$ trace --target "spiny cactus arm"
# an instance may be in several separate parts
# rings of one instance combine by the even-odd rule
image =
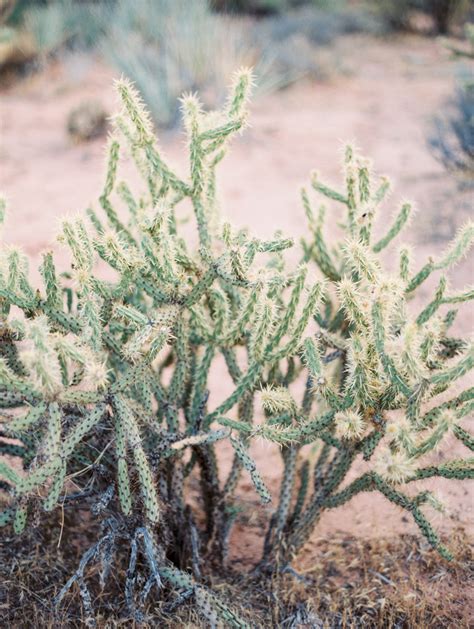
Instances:
[[[462,260],[467,254],[474,243],[474,222],[469,221],[458,230],[458,232],[441,257],[435,264],[435,270],[449,269]]]
[[[96,211],[91,207],[86,208],[86,214],[91,224],[98,236],[102,236],[105,232],[105,228],[98,217]]]
[[[134,459],[140,483],[141,492],[147,518],[153,523],[157,523],[160,518],[160,507],[153,477],[145,451],[142,444],[142,439],[132,410],[129,405],[122,396],[114,396],[112,400],[113,407],[124,432]]]
[[[176,353],[176,364],[168,390],[168,397],[171,404],[179,404],[182,402],[186,389],[187,382],[190,377],[190,358],[189,335],[189,323],[181,316],[176,325],[176,339],[174,345]]]
[[[188,294],[185,301],[185,306],[189,308],[198,303],[213,283],[218,276],[218,271],[215,265],[208,269],[203,277],[196,283]]]
[[[349,320],[355,325],[361,333],[365,333],[369,324],[366,314],[362,306],[363,300],[358,289],[357,284],[348,278],[343,278],[339,283],[337,287],[339,297],[343,308]]]
[[[374,202],[377,206],[381,204],[390,192],[391,190],[391,183],[389,179],[385,176],[381,176],[379,181],[379,185],[373,194],[373,198]]]
[[[13,434],[22,432],[28,430],[42,418],[46,414],[47,405],[45,402],[41,402],[36,405],[29,408],[25,415],[19,415],[7,424],[8,431]]]
[[[324,284],[318,282],[310,290],[302,311],[301,316],[296,325],[291,331],[291,338],[283,347],[270,357],[270,361],[277,360],[294,355],[299,348],[301,343],[301,339],[307,327],[310,320],[314,315],[319,306],[323,296]]]
[[[469,449],[474,452],[474,435],[471,434],[458,425],[453,426],[453,433],[456,437],[459,440]]]
[[[60,286],[55,267],[52,252],[47,252],[43,254],[43,259],[40,270],[44,282],[46,295],[46,302],[48,307],[59,310],[61,301],[60,296]]]
[[[474,299],[474,288],[467,288],[466,290],[444,297],[442,301],[443,304],[454,304],[463,303]]]
[[[345,258],[350,269],[352,269],[355,278],[364,280],[369,283],[374,284],[381,278],[382,272],[381,266],[377,257],[369,248],[369,247],[359,240],[353,238],[346,241],[343,247]]]
[[[224,357],[229,374],[234,384],[237,384],[242,376],[242,372],[239,366],[237,361],[237,357],[234,348],[222,347],[221,352]]]
[[[459,419],[460,420],[465,417],[469,416],[473,413],[474,409],[474,401],[470,401],[462,406],[463,407],[459,408],[455,414],[458,420]]]
[[[247,449],[241,440],[230,436],[230,441],[238,458],[243,466],[249,473],[256,490],[263,504],[271,503],[271,496],[266,486],[257,470],[255,463],[248,453]]]
[[[444,558],[448,560],[453,560],[451,552],[442,544],[438,536],[418,506],[416,500],[410,498],[401,492],[395,489],[377,474],[374,474],[373,478],[376,488],[391,502],[405,510],[410,512],[421,532],[431,546]]]
[[[27,458],[30,454],[30,448],[19,445],[0,441],[0,455],[4,455],[22,458]]]
[[[447,287],[447,279],[444,275],[440,279],[438,286],[435,292],[434,298],[423,310],[418,316],[416,320],[417,325],[420,326],[424,325],[436,312],[443,303],[446,303],[443,298],[444,298],[444,294]]]
[[[163,559],[163,550],[158,548],[150,530],[145,527],[140,527],[125,538],[131,549],[126,588],[126,598],[129,611],[137,621],[142,622],[143,616],[140,609],[136,609],[133,602],[135,585],[137,581],[137,557],[139,545],[141,547],[145,561],[147,572],[143,573],[144,585],[140,592],[140,604],[144,604],[153,585],[161,592],[164,582],[179,590],[185,590],[195,595],[199,611],[205,620],[213,623],[222,622],[227,626],[245,629],[249,627],[241,618],[216,595],[195,581],[191,575],[174,567]],[[104,571],[110,570],[114,547],[123,533],[112,520],[107,520],[107,533],[85,552],[75,573],[70,577],[54,600],[55,606],[59,605],[74,583],[78,583],[89,624],[95,624],[91,595],[85,581],[85,569],[100,557],[102,561],[101,581],[104,581]]]
[[[237,432],[250,435],[254,432],[254,428],[252,425],[245,422],[229,418],[223,417],[216,417],[215,421],[221,425],[236,430]]]
[[[109,388],[109,392],[113,395],[123,393],[128,389],[140,383],[147,373],[154,376],[153,372],[150,373],[150,368],[146,361],[142,361],[135,364],[126,363],[122,366],[123,370],[119,375],[115,381]],[[158,382],[155,388],[158,388]]]
[[[342,442],[333,435],[331,431],[323,431],[319,433],[318,432],[318,436],[324,444],[340,450],[343,446]]]
[[[324,208],[321,206],[317,222],[312,219],[310,221],[310,227],[312,230],[313,242],[308,246],[303,240],[303,246],[305,250],[305,258],[309,259],[314,258],[314,260],[324,275],[330,280],[334,282],[339,281],[341,276],[327,248],[323,237],[322,230],[324,218]],[[312,212],[306,191],[302,189],[302,199],[306,212],[307,216],[312,217]]]
[[[274,516],[274,533],[277,538],[282,535],[284,527],[287,521],[292,497],[296,473],[297,458],[298,450],[295,446],[290,446],[283,449],[282,454],[284,465],[283,476],[280,485],[280,490],[278,506]]]
[[[413,459],[415,459],[433,450],[437,447],[449,430],[454,430],[456,426],[455,422],[457,417],[450,411],[445,412],[440,414],[435,421],[430,434],[423,441],[414,441],[410,438],[405,445],[404,448],[408,455]]]
[[[395,237],[403,230],[409,219],[412,209],[412,205],[409,203],[403,203],[400,210],[393,223],[386,235],[377,242],[372,248],[373,252],[378,253],[388,246]]]
[[[415,474],[411,479],[407,479],[407,482],[434,477],[440,477],[450,479],[460,480],[473,479],[474,477],[474,458],[470,458],[466,459],[449,461],[437,466],[429,466],[416,470]]]
[[[430,377],[430,383],[433,385],[444,388],[453,383],[458,379],[462,377],[471,370],[474,368],[474,345],[470,345],[464,355],[453,365],[439,371]]]
[[[374,453],[378,445],[383,438],[385,433],[384,429],[382,428],[374,430],[361,440],[360,444],[356,446],[363,454],[363,458],[365,461],[369,461]]]
[[[261,374],[263,367],[260,363],[256,362],[248,366],[247,373],[243,374],[238,384],[232,394],[227,397],[214,411],[207,415],[204,426],[209,426],[216,417],[224,414],[232,408],[244,395],[255,387]]]
[[[12,507],[8,507],[8,508],[2,511],[0,511],[0,528],[3,528],[7,526],[14,520],[15,514],[15,509]]]
[[[47,461],[43,464],[30,471],[26,476],[22,477],[15,490],[15,494],[18,496],[27,496],[37,488],[45,484],[50,477],[54,476],[61,464],[61,457],[56,457]]]
[[[9,375],[4,368],[5,364],[2,358],[0,358],[0,369],[2,372],[2,381],[0,385],[0,392],[2,392],[6,403],[7,408],[10,403],[15,407],[14,400],[17,399],[21,400],[22,404],[27,403],[34,405],[40,401],[42,397],[41,393],[33,385],[27,378],[18,377],[9,370]]]
[[[290,558],[300,550],[308,540],[324,509],[323,505],[325,498],[331,494],[343,481],[355,457],[355,452],[347,449],[340,445],[322,481],[321,486],[316,488],[307,505],[300,517],[297,525],[290,530],[287,537],[286,544]]]
[[[34,404],[37,400],[34,396],[28,397],[21,393],[15,392],[8,388],[0,386],[0,408],[16,408],[21,407],[27,402]]]
[[[43,507],[45,511],[52,511],[55,507],[59,499],[65,483],[67,471],[67,462],[63,459],[62,459],[55,474],[54,474],[52,482],[47,495],[43,503]]]
[[[231,434],[231,430],[211,430],[204,433],[198,433],[191,436],[184,437],[173,442],[168,450],[166,450],[161,454],[161,458],[163,459],[178,453],[185,448],[197,446],[210,445],[220,440],[227,438]]]
[[[190,189],[166,164],[157,149],[149,115],[132,83],[125,79],[122,79],[116,82],[116,88],[129,119],[135,127],[136,136],[133,142],[136,146],[136,149],[142,149],[148,164],[151,168],[153,176],[158,179],[169,185],[178,193],[189,194]]]
[[[474,243],[474,223],[468,221],[458,232],[458,233],[439,260],[437,261],[430,259],[428,263],[424,265],[420,271],[410,279],[406,288],[406,293],[411,293],[417,288],[436,270],[448,270],[458,263],[461,259],[465,257]]]
[[[197,600],[199,610],[205,620],[215,625],[216,623],[223,622],[227,626],[237,629],[250,629],[250,625],[237,615],[231,608],[221,601],[219,597],[203,586],[197,584],[191,576],[185,572],[169,565],[160,567],[160,573],[165,580],[178,589],[192,590]]]
[[[392,359],[385,351],[385,344],[386,332],[385,334],[382,312],[382,307],[379,301],[375,301],[372,310],[372,318],[374,329],[374,337],[375,345],[384,369],[391,382],[401,393],[407,397],[410,395],[410,389],[398,371]]]
[[[291,294],[290,299],[287,305],[285,315],[281,320],[274,333],[271,340],[266,349],[265,353],[268,354],[278,346],[292,323],[295,316],[297,307],[301,297],[307,272],[306,266],[302,266],[298,269]]]
[[[23,310],[27,312],[31,312],[35,310],[37,300],[31,296],[25,296],[11,290],[7,288],[2,288],[0,285],[0,298],[2,298],[4,304],[9,304],[14,305]]]
[[[420,421],[420,430],[427,426],[431,425],[441,412],[447,409],[456,410],[464,407],[462,406],[474,400],[474,386],[465,390],[457,396],[431,409],[424,414]]]
[[[59,457],[61,439],[62,421],[62,415],[60,407],[56,401],[49,404],[47,414],[47,429],[45,437],[44,449],[46,455],[49,460],[53,460]]]
[[[314,190],[318,192],[327,198],[338,202],[347,206],[348,204],[348,198],[341,193],[326,185],[320,181],[319,177],[319,173],[315,171],[311,176],[311,184]]]
[[[15,487],[19,485],[21,481],[21,478],[14,469],[9,466],[6,462],[0,460],[0,477],[4,478],[4,479]]]
[[[305,460],[302,464],[298,473],[299,479],[299,486],[293,510],[289,519],[289,525],[293,526],[298,523],[299,519],[304,507],[309,487],[309,461]]]
[[[22,533],[26,527],[27,519],[28,514],[26,504],[22,504],[21,501],[19,505],[16,509],[13,521],[13,529],[15,534],[18,535]]]
[[[137,222],[138,213],[139,207],[139,202],[135,198],[131,190],[128,185],[125,181],[121,181],[117,184],[116,189],[117,193],[121,199],[126,205],[130,215],[133,221]]]
[[[201,402],[206,388],[210,367],[216,351],[214,345],[208,345],[204,353],[195,370],[193,381],[192,390],[191,406],[189,413],[189,421],[192,425],[196,425],[201,408]]]
[[[108,158],[104,188],[102,194],[99,199],[102,208],[105,212],[109,223],[108,225],[128,241],[132,246],[137,244],[135,239],[131,233],[119,219],[117,214],[110,200],[110,197],[116,185],[117,169],[119,158],[120,144],[115,138],[111,137],[109,141],[108,150]]]
[[[61,454],[64,459],[68,459],[74,452],[76,447],[82,440],[104,417],[106,409],[105,404],[98,404],[98,405],[86,413],[74,426],[66,435],[62,444],[61,445]]]
[[[115,450],[117,461],[117,483],[119,500],[122,510],[125,515],[130,515],[132,508],[132,499],[129,475],[127,459],[126,460],[127,450],[127,446],[125,428],[122,418],[119,413],[114,413],[115,435]]]
[[[231,347],[235,345],[240,338],[244,335],[246,328],[253,316],[258,303],[261,290],[260,286],[256,285],[255,287],[251,288],[245,303],[237,320],[224,337],[222,344],[225,346]]]
[[[373,491],[375,488],[373,474],[372,472],[367,472],[350,483],[346,488],[335,494],[333,494],[323,500],[323,506],[329,509],[341,506],[350,500],[359,493],[367,491]]]

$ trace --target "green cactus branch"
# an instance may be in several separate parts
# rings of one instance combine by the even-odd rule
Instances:
[[[87,569],[97,564],[104,585],[115,561],[129,563],[123,587],[129,618],[141,623],[147,597],[158,599],[167,588],[192,599],[199,614],[211,625],[253,626],[204,583],[202,565],[225,567],[231,529],[242,507],[238,481],[249,476],[268,522],[260,570],[280,571],[303,548],[327,510],[337,508],[363,492],[378,492],[413,518],[423,536],[447,560],[451,556],[421,510],[437,498],[422,489],[412,498],[404,487],[436,476],[456,482],[474,477],[474,462],[470,456],[434,463],[430,453],[443,450],[451,435],[468,451],[474,450],[474,438],[467,428],[474,388],[462,388],[474,362],[472,344],[448,333],[458,308],[473,298],[472,288],[450,293],[447,273],[469,252],[474,236],[473,224],[465,225],[445,252],[413,274],[409,247],[400,248],[399,270],[387,272],[383,253],[400,237],[413,209],[404,202],[384,236],[374,241],[373,233],[391,184],[385,176],[377,180],[367,161],[351,145],[345,150],[343,187],[334,190],[314,175],[301,196],[309,226],[296,269],[291,267],[283,254],[296,244],[279,231],[261,240],[221,219],[216,196],[216,171],[232,139],[245,128],[252,77],[248,69],[237,73],[222,111],[206,113],[195,95],[183,96],[182,107],[189,157],[189,175],[179,177],[161,153],[148,115],[134,87],[125,79],[116,84],[122,109],[114,119],[103,189],[96,209],[62,221],[59,239],[71,256],[71,268],[61,272],[51,252],[44,253],[40,267],[41,288],[29,283],[27,259],[18,248],[0,245],[0,484],[8,490],[0,524],[19,534],[30,526],[32,509],[56,510],[66,501],[72,510],[78,496],[87,494],[93,521],[101,524],[101,537],[86,553],[57,598],[58,605],[76,582],[90,623],[95,611]],[[280,448],[284,466],[277,492],[265,478],[253,454],[253,443],[262,438]],[[122,179],[122,152],[131,154],[143,183],[136,190]],[[439,272],[438,285],[429,297],[416,293],[425,280]],[[344,238],[329,245],[325,235],[338,220]],[[190,210],[196,225],[194,241],[181,227]],[[346,478],[361,459],[368,471],[348,483]],[[309,444],[317,451],[316,459],[302,447]],[[103,276],[104,264],[114,272]],[[311,196],[324,197],[323,206]],[[190,502],[190,491],[200,495]]]

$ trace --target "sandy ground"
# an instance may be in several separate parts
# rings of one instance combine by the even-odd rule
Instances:
[[[454,178],[435,161],[425,143],[431,120],[452,92],[455,69],[435,41],[408,37],[384,42],[357,37],[343,39],[337,47],[345,72],[324,83],[301,83],[288,90],[259,99],[252,107],[251,127],[233,146],[220,171],[219,185],[224,213],[237,225],[251,225],[258,236],[270,236],[277,227],[297,237],[305,230],[298,189],[308,181],[309,172],[316,167],[328,182],[339,182],[342,142],[354,140],[364,153],[372,157],[379,173],[391,175],[396,188],[386,210],[389,215],[402,198],[414,199],[419,209],[409,235],[421,262],[428,249],[438,251],[472,210],[472,194],[461,190]],[[103,139],[80,145],[71,144],[66,132],[66,118],[71,109],[84,99],[97,98],[112,112],[115,100],[111,85],[112,71],[89,59],[73,59],[26,80],[1,94],[0,190],[9,198],[10,215],[5,238],[22,246],[31,256],[34,269],[40,252],[50,246],[59,215],[80,211],[96,200],[101,190],[103,169]],[[317,535],[326,535],[334,529],[360,535],[388,535],[414,530],[413,522],[381,498],[364,495],[343,508],[323,516]],[[447,480],[435,483],[449,505],[453,520],[434,518],[442,529],[458,522],[469,527],[473,514],[473,495],[466,483],[456,487]],[[252,557],[261,541],[260,519],[264,514],[260,506],[254,513],[249,508],[234,532],[234,548],[238,546],[237,554]],[[280,469],[278,452],[261,443],[255,452],[264,476],[274,489]],[[182,134],[168,132],[162,134],[161,143],[172,162],[184,173]],[[472,265],[466,261],[458,270],[451,284],[463,286],[472,276]],[[254,495],[250,483],[245,481],[241,488],[243,505],[253,505]],[[472,330],[472,312],[458,323],[458,331],[466,332]],[[254,523],[251,534],[241,532],[244,519]]]

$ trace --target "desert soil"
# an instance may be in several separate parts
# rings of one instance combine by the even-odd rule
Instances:
[[[456,68],[434,40],[406,37],[382,42],[362,37],[341,39],[334,53],[340,59],[341,71],[324,83],[303,82],[279,93],[260,98],[252,105],[251,126],[233,145],[221,168],[219,183],[223,211],[236,225],[250,225],[258,236],[270,236],[276,228],[298,237],[306,230],[298,189],[307,183],[310,171],[316,167],[328,182],[339,182],[342,145],[346,141],[354,141],[374,162],[378,173],[391,175],[395,191],[386,206],[387,220],[402,198],[414,199],[419,209],[408,234],[420,263],[430,250],[439,251],[472,210],[472,195],[432,157],[426,141],[432,119],[452,94]],[[0,93],[0,190],[7,196],[10,212],[4,238],[21,246],[32,257],[31,268],[36,268],[40,252],[54,246],[53,237],[60,215],[75,213],[96,202],[101,190],[104,159],[103,138],[83,144],[72,144],[66,132],[66,119],[72,108],[85,99],[98,99],[112,113],[116,102],[112,87],[113,71],[92,59],[76,57],[62,62]],[[335,531],[362,536],[389,536],[416,530],[411,520],[381,497],[361,496],[339,510],[324,515],[315,539]],[[260,523],[265,512],[257,504],[250,482],[244,481],[239,489],[244,513],[234,532],[232,545],[238,555],[253,558],[262,539]],[[434,516],[435,523],[446,532],[455,524],[469,525],[474,514],[472,484],[454,484],[447,481],[425,482],[424,487],[436,487],[448,506],[451,518]],[[274,490],[280,469],[278,451],[266,444],[256,444],[255,453],[260,469]],[[161,145],[178,170],[185,172],[183,137],[180,132],[161,133]],[[457,288],[472,280],[472,266],[467,262],[459,266],[451,284]],[[459,332],[472,331],[472,311],[457,323]],[[59,258],[64,261],[64,253],[58,248]]]

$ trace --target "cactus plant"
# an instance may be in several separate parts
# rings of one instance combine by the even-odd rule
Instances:
[[[474,84],[471,74],[463,70],[457,82],[455,96],[447,104],[446,110],[434,118],[433,130],[429,138],[430,145],[436,158],[440,160],[447,169],[467,176],[468,184],[474,170]],[[465,25],[466,45],[462,46],[454,45],[450,42],[444,42],[445,47],[451,52],[454,59],[469,60],[474,59],[474,24],[469,23]]]
[[[174,589],[178,601],[191,598],[208,625],[253,626],[201,578],[204,562],[223,568],[235,514],[236,488],[240,476],[248,474],[262,503],[275,503],[257,569],[263,576],[285,570],[307,541],[324,512],[344,504],[361,492],[379,492],[412,517],[428,542],[449,560],[450,554],[423,512],[424,504],[437,504],[430,491],[410,492],[412,482],[437,476],[458,481],[474,476],[473,458],[429,459],[450,435],[473,451],[473,438],[462,424],[471,409],[474,390],[455,387],[474,365],[473,345],[449,333],[459,306],[473,297],[473,290],[451,292],[445,275],[466,254],[474,239],[474,225],[466,225],[447,250],[414,272],[408,247],[399,249],[399,268],[386,272],[384,254],[408,222],[413,206],[404,202],[387,232],[374,239],[375,218],[391,184],[384,177],[377,182],[368,163],[350,145],[345,152],[345,190],[335,190],[312,175],[312,190],[343,210],[343,239],[331,247],[324,236],[325,205],[314,211],[308,190],[301,191],[310,237],[301,241],[301,264],[291,269],[284,252],[295,244],[279,232],[263,241],[221,219],[216,194],[216,170],[232,137],[245,128],[252,75],[248,69],[236,74],[227,103],[221,111],[206,113],[195,95],[185,95],[181,102],[189,154],[189,176],[183,179],[168,165],[157,143],[149,117],[134,87],[124,79],[116,84],[122,107],[113,122],[104,187],[99,202],[103,215],[91,206],[86,216],[63,219],[59,239],[71,255],[71,270],[59,274],[52,253],[45,252],[40,270],[44,285],[38,289],[29,282],[27,258],[17,247],[2,246],[0,265],[0,406],[1,410],[0,475],[10,501],[0,516],[0,524],[20,533],[31,524],[31,511],[56,509],[67,500],[69,508],[90,509],[91,521],[101,522],[101,533],[56,597],[58,606],[74,583],[78,584],[88,624],[95,625],[95,611],[87,569],[97,563],[103,587],[116,560],[129,562],[122,589],[130,618],[143,621],[145,601]],[[284,466],[279,493],[273,497],[249,448],[256,437],[280,444]],[[127,148],[143,180],[143,190],[136,192],[119,178],[121,148]],[[210,372],[222,358],[233,388],[224,399],[209,384]],[[216,444],[226,440],[233,460],[226,478],[221,474]],[[425,280],[439,274],[438,288],[425,301],[411,300]],[[347,483],[347,475],[363,458],[367,470]],[[182,226],[190,214],[196,225],[194,240]],[[304,454],[308,442],[318,448],[316,461]],[[304,391],[300,402],[296,394],[302,382]]]

